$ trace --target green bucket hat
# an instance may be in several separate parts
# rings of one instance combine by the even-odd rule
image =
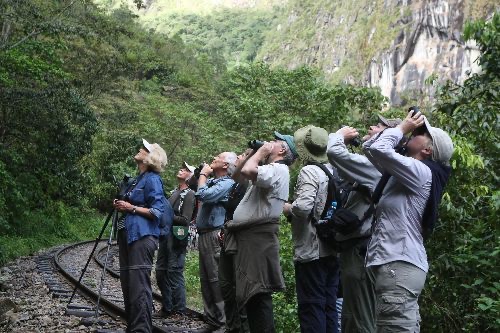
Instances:
[[[309,125],[304,127],[297,130],[294,134],[294,140],[296,144],[299,155],[301,160],[306,161],[314,161],[320,163],[324,163],[328,162],[327,154],[326,153],[328,141],[328,133],[325,129],[311,125]]]
[[[290,135],[285,135],[278,133],[280,132],[275,131],[274,134],[275,138],[279,140],[285,141],[290,149],[295,158],[297,158],[299,155],[297,151],[296,146],[294,141],[294,137]]]

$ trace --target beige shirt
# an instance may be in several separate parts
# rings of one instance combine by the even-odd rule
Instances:
[[[333,255],[336,255],[332,248],[319,239],[310,214],[313,213],[315,218],[319,220],[326,203],[328,191],[328,176],[318,166],[308,165],[302,168],[299,174],[295,188],[294,195],[294,201],[292,205],[292,219],[291,223],[292,229],[292,236],[294,244],[294,261],[299,262],[306,262]]]
[[[251,184],[245,195],[234,212],[233,223],[247,222],[251,222],[274,219],[278,219],[281,215],[284,204],[288,199],[289,191],[289,181],[290,179],[288,166],[280,163],[272,163],[267,165],[259,166],[256,181]]]

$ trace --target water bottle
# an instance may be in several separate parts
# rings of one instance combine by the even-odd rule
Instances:
[[[332,201],[331,205],[327,211],[326,215],[325,216],[325,220],[329,220],[334,214],[335,211],[337,207],[337,203],[336,201]]]

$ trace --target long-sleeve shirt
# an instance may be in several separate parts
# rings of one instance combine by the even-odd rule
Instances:
[[[337,170],[340,176],[344,179],[367,188],[372,195],[377,184],[381,177],[381,174],[369,160],[366,156],[349,152],[344,142],[343,136],[332,132],[329,137],[327,152],[329,161]],[[353,190],[349,195],[345,208],[355,214],[361,219],[370,206],[370,198],[365,194],[359,191]],[[368,236],[371,234],[371,230],[372,216],[370,216],[363,221],[362,227],[348,235],[337,234],[336,239],[340,241]]]
[[[225,209],[224,204],[228,199],[229,192],[234,182],[229,176],[224,176],[222,177],[208,180],[206,184],[198,189],[196,196],[202,203],[197,216],[196,221],[197,230],[201,232],[213,230],[218,228],[222,228],[225,218]]]
[[[391,128],[384,131],[380,136],[376,136],[366,142],[363,147],[368,158],[381,172],[388,172],[391,176],[384,190],[376,210],[374,231],[367,250],[366,261],[367,266],[379,265],[395,261],[404,261],[412,264],[427,272],[428,266],[426,252],[423,244],[422,227],[422,217],[429,196],[432,183],[432,177],[431,170],[423,163],[416,159],[398,154],[394,149],[404,135],[399,128]]]
[[[307,262],[336,254],[333,250],[318,237],[316,229],[312,221],[311,212],[316,219],[319,220],[326,204],[328,189],[328,176],[318,166],[312,165],[306,165],[300,171],[295,188],[294,195],[294,200],[292,204],[292,218],[291,223],[294,246],[294,261],[299,262]]]
[[[127,194],[129,202],[136,206],[149,208],[150,213],[155,217],[151,220],[139,214],[133,214],[127,213],[125,216],[125,224],[127,231],[127,238],[129,244],[145,236],[150,235],[158,237],[160,233],[160,220],[166,209],[167,201],[164,194],[162,181],[158,173],[148,171],[138,177],[137,185]]]

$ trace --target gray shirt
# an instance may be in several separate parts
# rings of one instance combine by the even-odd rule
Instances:
[[[359,154],[350,153],[345,145],[343,136],[339,134],[333,133],[329,135],[328,148],[327,152],[330,163],[335,167],[342,178],[351,182],[364,186],[369,189],[371,196],[375,188],[381,177],[381,174],[369,160],[367,157]],[[349,195],[348,199],[344,208],[349,210],[361,219],[370,205],[370,198],[361,192],[353,190]],[[336,239],[340,241],[368,236],[371,234],[372,215],[364,220],[361,228],[348,235],[337,234]]]
[[[267,165],[259,166],[258,171],[257,178],[246,192],[236,209],[233,216],[233,220],[234,224],[262,221],[268,221],[272,219],[279,219],[283,209],[284,203],[288,200],[289,190],[289,171],[288,166],[278,163],[272,163]]]
[[[225,227],[234,232],[238,249],[234,258],[236,294],[236,299],[239,307],[244,306],[249,299],[258,293],[268,293],[284,289],[284,282],[280,264],[278,231],[279,233],[279,224],[278,220],[289,194],[289,171],[288,166],[278,163],[272,163],[267,165],[259,166],[257,178],[248,189],[240,203],[235,210],[232,222],[228,222]]]
[[[316,228],[313,224],[311,216],[311,212],[318,221],[320,218],[326,203],[328,191],[328,177],[318,166],[308,165],[303,167],[300,171],[295,188],[294,195],[294,201],[292,205],[292,219],[291,223],[294,246],[294,261],[299,262],[306,262],[318,259],[322,257],[330,256],[335,254],[332,248],[319,239],[317,235]]]
[[[389,172],[391,176],[384,190],[376,210],[374,231],[368,247],[366,258],[366,266],[379,265],[395,261],[404,261],[412,264],[427,272],[428,266],[426,252],[423,244],[422,229],[422,217],[430,192],[432,181],[431,170],[422,162],[413,158],[403,156],[395,152],[394,148],[400,141],[403,135],[399,128],[391,128],[384,131],[379,137],[375,136],[363,145],[366,154],[370,161],[382,172]]]

